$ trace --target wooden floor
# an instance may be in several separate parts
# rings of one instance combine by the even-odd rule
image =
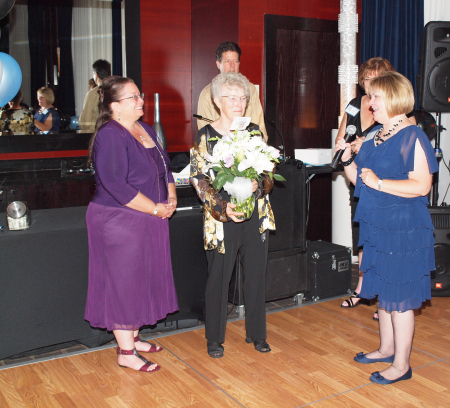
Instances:
[[[414,376],[409,380],[386,386],[371,383],[368,378],[372,372],[384,369],[384,363],[364,365],[353,362],[353,356],[358,352],[375,350],[378,346],[378,324],[371,319],[375,306],[360,306],[354,309],[340,309],[340,299],[305,305],[267,315],[268,337],[273,352],[266,354],[256,352],[252,346],[244,342],[245,333],[244,322],[240,320],[228,323],[224,358],[214,359],[207,356],[203,328],[160,337],[156,340],[166,350],[151,357],[163,368],[156,373],[146,374],[118,367],[115,360],[115,349],[111,348],[34,364],[0,370],[0,407],[44,407],[96,407],[196,407],[295,407],[310,406],[315,408],[396,407],[450,407],[450,298],[434,298],[416,317],[416,330],[411,361]]]

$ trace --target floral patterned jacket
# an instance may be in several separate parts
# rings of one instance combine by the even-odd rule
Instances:
[[[191,182],[203,204],[204,222],[204,246],[205,250],[212,250],[217,249],[219,253],[225,253],[223,223],[231,221],[226,214],[227,201],[212,186],[212,181],[209,176],[202,172],[204,166],[206,162],[205,157],[209,150],[211,155],[215,142],[208,142],[209,137],[217,136],[221,137],[209,124],[198,132],[195,144],[190,151],[190,172]],[[275,221],[268,195],[273,187],[273,181],[268,175],[260,182],[259,187],[255,193],[258,202],[259,228],[260,234],[264,234],[266,230],[275,230]],[[250,130],[258,130],[257,125],[251,124]]]

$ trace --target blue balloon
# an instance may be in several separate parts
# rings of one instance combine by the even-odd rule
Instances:
[[[73,129],[78,129],[79,123],[79,116],[73,116],[70,121],[70,127]]]
[[[0,106],[4,106],[14,98],[20,89],[22,81],[22,73],[19,65],[15,59],[8,54],[0,52],[0,61],[2,65],[3,70],[3,74],[0,83]]]

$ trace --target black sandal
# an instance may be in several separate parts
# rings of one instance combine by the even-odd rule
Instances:
[[[342,309],[343,308],[353,308],[357,306],[361,303],[361,299],[362,299],[357,292],[353,292],[350,298],[348,299],[343,300],[345,301],[343,302],[347,304],[345,307],[344,304],[341,304]],[[353,299],[360,299],[356,302],[354,302]]]
[[[262,353],[266,353],[271,351],[271,349],[269,345],[265,340],[266,339],[257,339],[253,340],[250,336],[246,335],[246,342],[249,343],[253,343],[256,350]]]
[[[207,340],[207,351],[209,356],[213,358],[219,358],[223,357],[224,351],[222,344],[215,342],[214,342]]]

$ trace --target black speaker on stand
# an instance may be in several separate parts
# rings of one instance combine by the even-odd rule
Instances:
[[[420,107],[426,111],[432,112],[436,112],[436,117],[438,124],[435,145],[436,156],[439,161],[442,157],[442,152],[440,148],[440,134],[442,130],[446,130],[441,126],[441,113],[446,112],[450,112],[450,21],[432,21],[427,23],[424,29],[419,60],[420,62],[420,69],[417,81]],[[439,173],[435,173],[433,182],[432,205],[435,206],[438,204],[438,193]]]
[[[431,273],[431,288],[432,296],[439,297],[450,296],[450,207],[429,207],[430,213],[435,230],[434,229],[435,243],[435,260],[436,270]]]

